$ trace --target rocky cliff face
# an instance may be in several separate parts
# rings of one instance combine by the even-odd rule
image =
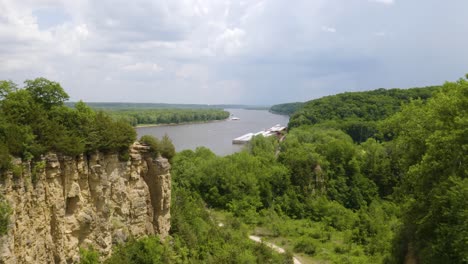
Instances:
[[[158,234],[162,237],[167,236],[170,226],[171,177],[169,172],[170,166],[167,160],[163,158],[152,159],[146,152],[148,148],[135,143],[130,149],[130,161],[120,162],[117,155],[94,154],[89,157],[83,156],[75,159],[54,154],[49,154],[31,170],[32,164],[15,162],[24,169],[21,173],[8,172],[6,178],[0,185],[0,191],[13,209],[8,234],[0,238],[0,263],[73,263],[79,261],[79,248],[91,245],[105,257],[111,254],[112,246],[133,237],[137,238],[149,234]]]

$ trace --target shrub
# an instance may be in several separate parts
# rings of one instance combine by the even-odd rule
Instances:
[[[6,202],[0,194],[0,236],[4,235],[6,234],[8,230],[9,218],[12,212],[12,210],[10,206],[7,201]]]
[[[153,157],[156,157],[159,151],[159,141],[156,137],[149,135],[145,135],[140,138],[140,142],[150,147],[150,150],[149,150]]]
[[[308,237],[301,237],[300,240],[295,243],[294,247],[294,251],[297,252],[303,252],[306,254],[311,256],[315,254],[317,250],[317,247],[314,240]]]
[[[98,252],[91,246],[87,248],[89,249],[82,248],[81,247],[79,252],[80,254],[80,263],[83,264],[96,264],[100,263],[99,260],[99,252]]]
[[[31,180],[34,185],[36,184],[39,179],[38,176],[38,174],[44,171],[46,164],[46,162],[44,161],[39,161],[34,164],[34,165],[31,172]]]
[[[117,248],[109,259],[107,259],[105,263],[110,263],[114,264],[119,263],[134,263],[145,264],[166,263],[170,263],[170,250],[168,247],[161,243],[159,238],[155,236],[151,236],[138,240],[132,240],[124,244],[117,247]]]
[[[0,173],[10,169],[11,165],[11,157],[10,157],[8,149],[6,145],[0,142]]]
[[[173,144],[171,139],[166,135],[165,134],[160,142],[160,143],[159,147],[161,155],[169,160],[173,160],[172,159],[175,155],[175,148]]]
[[[338,254],[344,254],[348,252],[348,249],[343,245],[336,245],[334,249],[334,252]]]
[[[175,156],[175,148],[173,144],[171,139],[166,135],[160,140],[158,139],[153,136],[149,135],[145,135],[140,138],[140,142],[150,147],[150,153],[155,157],[159,154],[164,157],[171,161],[174,156]]]

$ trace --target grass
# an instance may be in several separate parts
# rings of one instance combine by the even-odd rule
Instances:
[[[300,260],[302,264],[355,263],[379,263],[383,261],[379,258],[366,255],[364,251],[364,247],[352,241],[352,230],[339,231],[329,226],[322,222],[315,222],[308,219],[292,219],[274,214],[264,214],[260,213],[258,217],[258,224],[254,225],[250,225],[250,234],[262,237],[262,239],[283,248],[287,251],[292,252],[296,258]],[[228,219],[232,217],[232,213],[216,210],[209,210],[210,214],[217,223],[223,223]]]

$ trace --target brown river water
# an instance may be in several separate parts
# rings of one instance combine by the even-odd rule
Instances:
[[[258,132],[278,124],[286,127],[289,120],[289,116],[273,114],[265,110],[226,109],[234,116],[239,118],[239,120],[227,120],[205,123],[174,125],[147,127],[141,127],[136,129],[139,137],[146,135],[152,135],[160,138],[166,134],[171,138],[177,151],[181,151],[186,149],[190,149],[194,150],[196,147],[203,146],[208,148],[218,155],[228,155],[242,150],[243,145],[232,145],[232,139],[250,132]]]

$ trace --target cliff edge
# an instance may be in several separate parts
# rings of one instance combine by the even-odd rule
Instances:
[[[6,173],[6,177],[0,183],[0,191],[11,207],[12,211],[7,234],[0,238],[0,263],[74,263],[79,261],[79,248],[92,246],[105,258],[112,253],[112,246],[125,241],[132,237],[136,238],[157,233],[162,238],[168,235],[170,224],[171,179],[169,162],[160,156],[154,160],[148,152],[148,147],[135,143],[130,147],[130,160],[123,162],[119,161],[117,154],[106,154],[98,153],[88,156],[83,155],[73,158],[50,153],[33,166],[29,163],[15,160],[16,168],[22,169]]]

